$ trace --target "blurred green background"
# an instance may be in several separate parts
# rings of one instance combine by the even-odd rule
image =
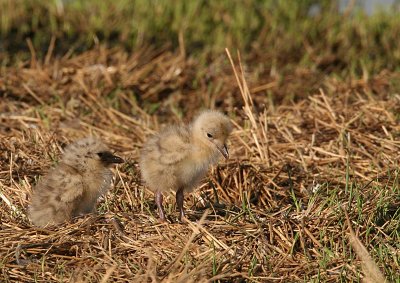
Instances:
[[[296,1],[226,0],[214,1],[200,0],[194,1],[174,0],[0,0],[0,59],[3,66],[30,58],[27,41],[30,37],[39,58],[44,57],[52,37],[56,39],[55,54],[62,55],[69,51],[78,53],[91,48],[98,43],[105,44],[110,47],[120,46],[129,51],[144,47],[163,48],[175,50],[184,48],[186,55],[196,55],[205,63],[212,57],[224,55],[224,48],[239,49],[246,60],[254,60],[282,68],[290,68],[294,65],[318,69],[328,73],[333,72],[343,76],[350,74],[377,73],[384,69],[393,71],[399,69],[400,53],[397,42],[400,37],[400,19],[397,9],[376,10],[372,13],[361,9],[351,1],[324,1],[306,0]]]

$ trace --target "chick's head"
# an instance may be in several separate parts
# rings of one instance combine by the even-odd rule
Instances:
[[[123,159],[111,153],[106,145],[104,144],[98,139],[90,137],[90,138],[81,139],[75,142],[66,147],[64,157],[63,155],[62,161],[66,164],[75,168],[81,171],[87,171],[99,169],[110,166],[115,163],[124,163]]]
[[[226,141],[232,130],[232,124],[227,116],[217,111],[208,110],[203,112],[195,119],[192,127],[193,131],[193,136],[197,143],[199,142],[213,151],[217,150],[226,158],[230,157],[229,156],[226,144]]]

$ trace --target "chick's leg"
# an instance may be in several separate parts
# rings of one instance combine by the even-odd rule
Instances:
[[[185,215],[183,206],[184,198],[184,192],[183,188],[180,188],[176,193],[176,202],[179,212],[179,221],[182,221],[182,219]]]
[[[165,221],[165,215],[162,203],[163,203],[163,196],[161,192],[161,191],[157,190],[155,194],[155,201],[159,211],[159,217],[161,221]]]

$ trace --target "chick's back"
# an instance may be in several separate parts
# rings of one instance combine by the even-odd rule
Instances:
[[[181,174],[180,170],[181,164],[190,153],[191,149],[190,142],[190,131],[188,127],[175,125],[177,126],[171,126],[163,130],[148,140],[144,145],[141,153],[140,166],[143,179],[150,188],[151,190],[156,191],[156,190],[165,191],[171,189],[176,189],[184,185],[180,177]]]
[[[37,226],[44,226],[49,223],[55,224],[60,223],[75,216],[74,213],[75,199],[83,194],[84,187],[81,175],[77,173],[75,169],[64,164],[61,164],[48,172],[48,175],[40,180],[35,189],[29,209],[29,216],[33,224]]]
[[[59,164],[48,172],[48,174],[42,177],[33,191],[31,204],[29,208],[29,217],[34,225],[39,226],[44,226],[48,224],[58,224],[71,218],[77,216],[95,211],[95,206],[98,198],[106,192],[112,183],[112,172],[108,167],[109,163],[105,163],[103,159],[112,158],[110,162],[121,163],[122,159],[109,153],[107,147],[99,140],[92,137],[80,140],[67,146]]]

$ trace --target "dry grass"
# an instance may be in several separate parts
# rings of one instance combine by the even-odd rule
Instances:
[[[354,249],[356,253],[361,260],[363,270],[365,277],[363,278],[363,282],[371,283],[376,282],[387,282],[384,276],[377,265],[374,261],[370,256],[368,252],[364,246],[355,234],[353,229],[352,229],[350,221],[348,215],[345,210],[346,216],[346,220],[349,226],[350,233],[349,235],[350,243]]]
[[[320,89],[294,103],[275,105],[265,91],[278,95],[285,91],[290,94],[295,83],[305,89],[307,78],[314,76],[311,70],[298,70],[298,76],[283,82],[272,76],[260,76],[253,73],[250,67],[239,63],[237,56],[233,56],[231,69],[226,58],[212,64],[209,69],[197,70],[195,59],[164,51],[140,50],[132,54],[98,47],[79,56],[53,59],[50,52],[44,62],[33,59],[23,66],[3,68],[0,78],[0,250],[1,282],[211,282],[276,282],[359,282],[364,275],[349,242],[344,207],[358,236],[389,281],[399,279],[399,200],[398,172],[400,128],[399,124],[400,96],[390,91],[391,81],[399,79],[398,74],[384,73],[371,78],[343,81],[333,77],[323,77],[307,90]],[[191,119],[198,107],[212,107],[216,106],[231,116],[235,126],[230,145],[231,160],[213,168],[198,190],[185,198],[190,223],[177,224],[173,196],[166,197],[167,209],[171,224],[158,224],[153,195],[141,185],[137,164],[139,149],[146,137],[165,123]],[[25,214],[32,189],[40,176],[55,163],[63,146],[73,140],[89,135],[99,136],[127,161],[115,171],[115,186],[99,206],[99,216],[91,215],[58,227],[40,229],[32,228]]]

